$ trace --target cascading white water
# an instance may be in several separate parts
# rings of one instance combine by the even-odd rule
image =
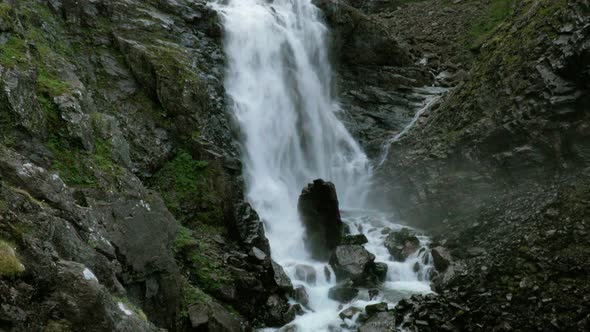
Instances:
[[[230,0],[215,5],[223,19],[227,60],[225,88],[232,103],[231,108],[243,134],[243,156],[247,198],[258,212],[265,224],[266,234],[270,242],[273,258],[283,266],[295,285],[304,285],[310,298],[309,311],[295,321],[300,331],[328,331],[330,325],[338,326],[341,322],[338,316],[340,304],[328,298],[328,289],[335,285],[334,277],[323,277],[326,263],[311,260],[304,247],[303,238],[304,231],[297,212],[297,199],[303,187],[317,177],[332,181],[336,186],[342,209],[360,211],[366,206],[365,198],[370,187],[371,169],[369,160],[338,118],[339,106],[332,95],[331,69],[327,52],[328,31],[322,21],[320,11],[308,0]],[[365,233],[371,242],[365,246],[377,256],[377,261],[389,261],[389,254],[383,252],[383,237],[378,230],[390,224],[379,214],[366,212],[344,213],[342,218],[351,225],[353,232],[359,232],[359,224],[377,231]],[[427,285],[419,281],[419,273],[412,272],[413,262],[396,263],[390,262],[389,283],[406,281],[419,284],[422,292]],[[295,268],[299,263],[314,267],[317,277],[314,284],[296,279]],[[361,306],[372,301],[361,295],[352,305]],[[383,299],[383,294],[372,302]],[[421,256],[413,259],[422,262]],[[373,221],[366,221],[368,214]],[[397,285],[391,284],[389,288],[394,289]]]

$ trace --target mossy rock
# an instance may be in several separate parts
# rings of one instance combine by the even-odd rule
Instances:
[[[5,278],[12,278],[17,277],[25,271],[25,268],[16,255],[15,251],[10,244],[4,241],[0,240],[0,277]]]

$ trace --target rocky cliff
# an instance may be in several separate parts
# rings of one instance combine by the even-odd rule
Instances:
[[[30,1],[0,1],[0,244],[7,263],[0,264],[0,331],[132,331],[208,329],[212,331],[238,331],[252,325],[281,325],[290,319],[284,315],[289,308],[285,295],[289,289],[282,284],[280,267],[273,265],[258,215],[242,200],[241,168],[224,104],[223,75],[224,59],[216,13],[203,1]],[[248,255],[255,247],[262,255]]]
[[[433,244],[448,247],[456,262],[449,270],[434,279],[438,296],[419,297],[400,303],[396,310],[397,320],[408,328],[422,331],[457,330],[584,330],[588,328],[588,283],[585,279],[590,267],[585,259],[589,249],[588,224],[589,114],[590,100],[589,5],[587,1],[418,1],[377,12],[355,1],[351,4],[370,14],[370,18],[388,27],[391,34],[406,41],[415,63],[422,65],[435,76],[430,84],[452,86],[451,90],[421,116],[407,133],[386,145],[389,153],[378,169],[381,188],[375,198],[383,206],[391,208],[406,222],[437,235]],[[375,70],[382,73],[390,68],[381,67]]]

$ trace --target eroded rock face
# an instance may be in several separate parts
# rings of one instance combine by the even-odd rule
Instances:
[[[328,0],[315,0],[314,3],[323,10],[334,34],[336,53],[340,55],[345,62],[352,62],[357,64],[370,65],[386,65],[399,66],[411,64],[412,58],[406,47],[383,26],[376,21],[371,19],[355,8],[341,2],[336,2]]]
[[[304,189],[298,200],[298,210],[305,228],[305,244],[314,259],[325,260],[329,257],[331,251],[341,243],[343,229],[335,186],[331,183],[318,179]]]

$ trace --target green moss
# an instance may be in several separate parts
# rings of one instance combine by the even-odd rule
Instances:
[[[188,313],[187,308],[191,305],[197,303],[206,303],[212,301],[211,297],[200,289],[190,284],[187,280],[183,278],[182,283],[181,289],[182,295],[181,310],[180,314],[181,318],[188,318]]]
[[[24,272],[24,267],[16,255],[15,251],[9,243],[2,240],[0,240],[0,278],[13,278],[17,277]]]
[[[230,273],[226,269],[222,261],[215,258],[214,253],[215,251],[210,242],[211,237],[215,235],[219,235],[223,233],[222,228],[203,225],[194,230],[181,226],[174,244],[174,250],[177,256],[184,264],[185,268],[189,270],[191,275],[195,278],[195,282],[199,287],[208,292],[215,292],[219,290],[221,286],[231,281]]]
[[[212,167],[205,161],[194,160],[191,155],[185,152],[180,152],[159,171],[155,175],[153,182],[154,187],[159,190],[165,201],[167,206],[176,217],[183,222],[187,222],[211,224],[218,224],[222,218],[221,199],[216,191],[216,186],[214,182],[217,175]]]
[[[8,39],[5,44],[0,46],[0,64],[4,66],[11,67],[15,67],[24,65],[28,63],[27,56],[27,48],[25,40],[21,38],[15,34],[12,34]]]
[[[475,48],[482,44],[490,35],[492,31],[506,19],[510,15],[514,12],[516,0],[492,0],[489,6],[487,13],[478,21],[474,23],[470,30],[468,38],[468,43],[470,47]]]

